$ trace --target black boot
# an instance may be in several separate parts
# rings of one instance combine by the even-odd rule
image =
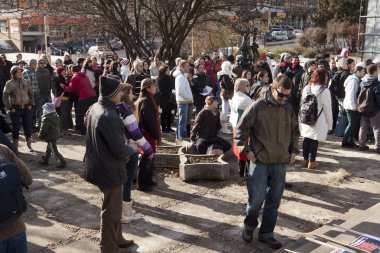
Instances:
[[[39,164],[45,166],[49,165],[49,158],[48,158],[45,156],[43,156],[41,161],[39,161]]]

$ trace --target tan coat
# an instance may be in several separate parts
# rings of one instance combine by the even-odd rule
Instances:
[[[4,88],[3,95],[2,99],[6,109],[10,110],[14,108],[12,107],[15,105],[22,107],[22,108],[30,105],[34,105],[34,98],[32,89],[31,85],[29,85],[27,81],[23,79],[18,80],[10,79],[6,84]]]

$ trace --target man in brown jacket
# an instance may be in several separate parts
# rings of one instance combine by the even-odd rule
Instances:
[[[291,105],[287,103],[287,98],[291,95],[292,81],[288,77],[283,75],[277,78],[269,91],[265,93],[265,98],[252,103],[252,105],[246,109],[238,124],[235,138],[239,151],[246,153],[248,159],[251,161],[247,180],[247,184],[249,199],[248,198],[246,217],[244,222],[243,239],[247,242],[251,242],[253,238],[253,231],[258,225],[258,215],[264,201],[265,203],[258,240],[273,248],[278,249],[282,247],[281,242],[275,239],[273,234],[277,219],[277,215],[285,185],[286,164],[290,163],[294,163],[296,155],[299,151],[298,146],[299,131],[298,124],[298,120]],[[249,139],[249,146],[246,145]]]
[[[190,138],[192,143],[196,146],[197,149],[200,154],[207,154],[208,147],[212,146],[213,154],[217,150],[221,150],[222,152],[218,154],[220,155],[224,153],[231,149],[231,144],[226,140],[218,136],[218,134],[221,128],[221,125],[219,113],[217,110],[218,106],[218,102],[215,96],[208,96],[205,100],[206,105],[197,115],[193,129],[192,129]]]
[[[34,98],[32,88],[27,81],[23,79],[23,70],[17,66],[12,66],[11,71],[12,79],[7,82],[4,88],[3,95],[2,99],[6,109],[10,114],[10,116],[12,123],[12,132],[13,144],[18,151],[18,144],[20,125],[20,120],[22,120],[23,127],[27,143],[28,148],[32,151],[31,142],[31,129],[30,121],[32,105],[34,105]]]

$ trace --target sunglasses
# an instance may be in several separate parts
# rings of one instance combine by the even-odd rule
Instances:
[[[277,90],[279,89],[276,89],[278,96],[282,98],[286,97],[286,98],[290,97],[291,94],[286,94],[282,93],[279,91]]]

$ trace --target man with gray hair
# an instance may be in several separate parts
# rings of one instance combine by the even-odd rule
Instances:
[[[23,73],[23,77],[32,88],[33,93],[34,101],[39,101],[39,87],[38,82],[36,76],[37,61],[36,59],[32,59],[29,61],[29,65],[25,66],[24,69]],[[32,107],[32,117],[30,117],[31,121],[32,129],[32,131],[38,131],[35,127],[36,119],[36,107],[34,104]]]

